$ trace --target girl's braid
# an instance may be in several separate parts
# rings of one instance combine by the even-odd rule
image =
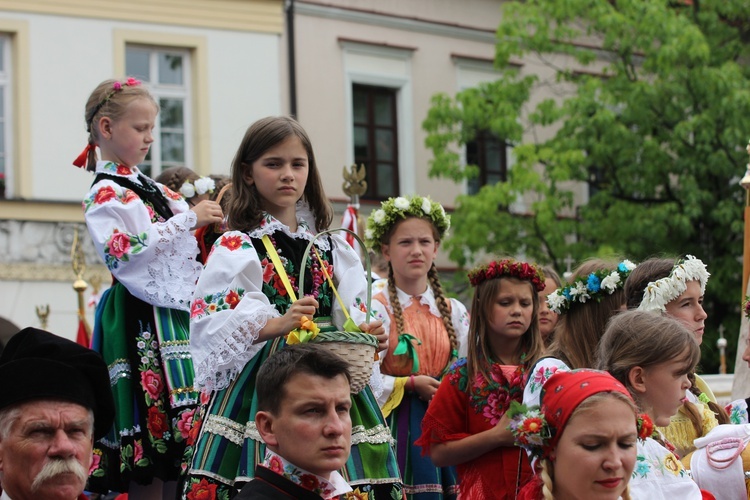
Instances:
[[[448,366],[450,366],[456,359],[453,353],[458,353],[458,343],[451,317],[451,311],[439,280],[437,270],[433,262],[428,274],[428,278],[434,295],[437,300],[438,308],[449,338],[451,350]]]
[[[712,401],[708,401],[706,404],[715,415],[719,424],[726,424],[730,423],[730,419],[725,409]],[[701,390],[697,386],[695,378],[695,372],[687,374],[691,384],[690,392],[699,398],[702,393]],[[699,436],[703,436],[702,415],[700,419],[701,422]],[[694,423],[694,426],[698,432],[698,426]]]
[[[404,323],[401,305],[398,296],[395,284],[395,281],[392,264],[388,261],[388,294],[391,307],[395,318],[398,334],[404,333]]]
[[[549,472],[549,468],[551,467],[551,462],[547,459],[542,460],[540,476],[542,480],[543,484],[543,495],[545,500],[554,500],[553,491],[553,482]]]
[[[86,164],[86,170],[90,171],[92,172],[96,170],[97,159],[96,150],[96,141],[93,132],[90,131],[88,137],[88,143],[90,147],[87,155]]]

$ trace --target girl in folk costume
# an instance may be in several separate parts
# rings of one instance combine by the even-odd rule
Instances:
[[[512,260],[500,260],[475,269],[468,274],[475,291],[472,301],[468,356],[459,360],[450,368],[428,408],[422,424],[423,434],[417,442],[438,466],[457,465],[461,499],[513,499],[532,473],[528,460],[522,450],[513,444],[513,437],[508,429],[509,419],[506,413],[512,401],[520,401],[527,378],[527,370],[542,355],[543,345],[537,322],[538,294],[544,287],[544,276],[535,266]]]
[[[626,279],[636,266],[626,259],[618,264],[600,259],[590,259],[579,266],[574,273],[571,283],[550,293],[547,298],[549,309],[560,316],[555,332],[554,339],[549,348],[545,357],[532,367],[528,382],[524,390],[523,403],[529,407],[540,405],[539,397],[544,382],[557,371],[585,368],[594,368],[596,348],[610,318],[624,307],[625,300],[623,288]]]
[[[445,298],[434,262],[440,242],[449,228],[449,219],[441,205],[423,196],[388,198],[368,219],[366,234],[369,246],[376,252],[381,252],[387,262],[388,275],[385,289],[375,295],[373,309],[379,310],[384,319],[384,325],[390,333],[389,347],[380,364],[384,389],[379,399],[397,446],[397,455],[407,497],[417,499],[456,498],[456,475],[453,467],[437,468],[413,443],[421,434],[421,421],[444,373],[460,354],[464,356],[468,325],[468,317],[465,307],[458,300]]]
[[[198,396],[193,387],[193,369],[188,348],[188,314],[191,297],[202,266],[196,261],[197,245],[190,230],[223,220],[218,204],[206,200],[191,208],[180,195],[142,175],[137,166],[145,157],[153,140],[152,132],[159,106],[138,80],[129,78],[125,81],[107,80],[93,91],[86,104],[85,115],[90,144],[73,164],[95,172],[96,178],[83,204],[86,222],[95,247],[112,273],[114,283],[106,292],[97,309],[93,345],[109,365],[111,381],[117,409],[115,424],[108,436],[96,443],[89,482],[91,491],[129,491],[133,498],[163,497],[159,480],[170,483],[179,477],[179,463],[187,441]],[[96,146],[101,150],[101,161],[96,160]],[[164,491],[174,490],[175,484],[168,483]]]
[[[257,408],[256,377],[261,364],[274,352],[285,347],[289,333],[300,328],[318,328],[308,319],[315,317],[319,326],[344,324],[343,303],[362,330],[377,336],[384,344],[388,339],[380,321],[364,323],[366,312],[362,304],[368,285],[360,258],[342,237],[332,236],[315,239],[315,257],[307,260],[306,268],[300,269],[305,249],[316,233],[327,228],[333,215],[325,196],[310,140],[300,125],[290,117],[267,117],[249,126],[234,159],[228,220],[230,230],[218,238],[197,287],[191,313],[191,347],[196,369],[196,386],[211,394],[194,450],[185,493],[189,498],[232,497],[244,484],[254,478],[256,464],[270,459],[254,423]],[[352,397],[351,415],[353,428],[351,455],[342,473],[359,498],[395,498],[401,494],[398,471],[388,430],[371,389],[367,387]],[[342,302],[336,300],[326,276],[332,277]],[[295,289],[303,272],[305,290]]]
[[[707,316],[702,306],[705,289],[709,276],[704,263],[699,259],[688,255],[686,259],[651,258],[643,262],[629,277],[625,286],[628,308],[669,316],[678,320],[694,334],[698,345],[701,344]],[[689,376],[692,383],[685,402],[666,428],[662,429],[668,441],[676,447],[676,454],[681,457],[695,449],[694,440],[705,435],[719,423],[729,423],[729,417],[722,407],[716,403],[716,399],[709,387],[699,376],[692,371]]]
[[[528,408],[523,405],[512,405],[510,426],[518,444],[540,459],[540,473],[524,486],[519,495],[519,500],[588,499],[611,500],[630,500],[629,484],[636,461],[636,441],[654,430],[649,418],[637,415],[637,409],[628,390],[607,372],[587,369],[559,371],[546,381],[542,390],[541,407]]]
[[[688,375],[693,372],[700,357],[700,348],[693,334],[675,319],[642,311],[629,310],[620,313],[611,319],[597,349],[597,368],[607,371],[627,388],[641,411],[647,414],[656,426],[666,427],[683,403],[685,392],[691,385]],[[631,492],[634,498],[646,498],[656,500],[693,500],[714,498],[712,494],[702,492],[684,469],[678,458],[672,453],[673,447],[660,431],[654,430],[649,438],[637,444],[637,459],[631,482]]]

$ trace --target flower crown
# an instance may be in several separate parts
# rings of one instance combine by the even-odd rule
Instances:
[[[615,270],[597,270],[585,277],[581,277],[572,283],[551,293],[547,298],[547,304],[553,312],[560,314],[570,309],[574,302],[585,303],[589,300],[594,300],[598,302],[606,295],[611,295],[617,290],[622,288],[626,279],[636,265],[627,259],[619,264]]]
[[[705,294],[705,288],[710,275],[707,271],[705,264],[699,259],[691,255],[687,255],[685,260],[679,260],[667,277],[648,283],[644,291],[642,301],[638,308],[639,311],[656,311],[665,312],[667,304],[678,298],[681,294],[685,292],[689,281],[699,281],[701,289],[701,295]]]
[[[519,278],[517,279],[530,281],[538,292],[545,290],[545,277],[542,271],[532,264],[510,260],[492,261],[490,264],[477,267],[471,270],[468,275],[471,285],[475,287],[484,282],[493,279],[497,279],[505,276]]]
[[[185,181],[180,188],[179,191],[187,200],[197,195],[202,195],[206,193],[213,193],[215,189],[215,181],[209,177],[201,177],[193,183],[189,181]]]
[[[743,313],[745,317],[750,318],[750,296],[745,296],[745,297],[742,304]]]
[[[132,87],[141,85],[141,81],[131,77],[128,77],[125,82],[116,81],[112,84],[112,88],[97,105],[87,120],[87,128],[90,133],[91,122],[96,115],[107,102],[118,92],[122,90],[123,86],[130,86]]]
[[[436,229],[442,240],[450,226],[450,219],[441,205],[427,197],[414,195],[410,197],[402,197],[390,198],[381,203],[381,208],[372,212],[368,218],[365,232],[366,244],[372,250],[379,252],[381,247],[381,237],[400,220],[411,216],[428,219]]]
[[[559,430],[551,426],[547,421],[544,414],[538,406],[530,407],[512,400],[508,413],[510,420],[508,428],[514,436],[515,444],[525,449],[533,456],[539,458],[548,458],[551,451],[550,444],[554,436]],[[636,423],[638,439],[644,440],[654,435],[654,425],[650,417],[643,412],[637,416]]]

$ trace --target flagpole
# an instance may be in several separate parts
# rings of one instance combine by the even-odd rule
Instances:
[[[80,344],[89,347],[91,336],[91,329],[86,319],[85,312],[85,308],[84,293],[89,286],[83,278],[86,267],[85,262],[85,257],[79,235],[79,228],[75,227],[73,242],[71,248],[71,258],[73,271],[76,275],[76,279],[73,284],[73,289],[77,292],[78,308],[77,312],[79,323],[76,341]]]

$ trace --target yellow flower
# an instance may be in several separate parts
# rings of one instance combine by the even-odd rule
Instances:
[[[290,332],[286,338],[288,344],[306,343],[314,339],[320,331],[320,330],[314,321],[303,315],[300,320],[300,327]]]
[[[670,455],[666,456],[664,460],[664,465],[666,469],[670,471],[675,475],[678,476],[681,468],[681,465],[671,453]]]
[[[345,494],[345,496],[346,500],[369,500],[369,496],[367,492],[361,492],[359,488],[357,488],[351,492]]]

